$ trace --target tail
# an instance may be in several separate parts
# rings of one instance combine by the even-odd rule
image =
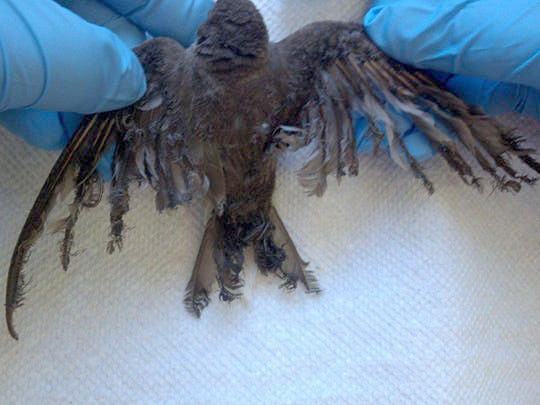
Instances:
[[[281,286],[289,290],[295,289],[299,280],[302,283],[308,293],[318,293],[321,291],[315,277],[311,272],[307,270],[308,263],[303,261],[276,210],[275,207],[271,207],[269,215],[269,225],[264,233],[255,243],[255,259],[262,273],[273,272],[285,281]]]

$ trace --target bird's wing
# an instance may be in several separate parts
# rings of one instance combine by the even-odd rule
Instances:
[[[433,186],[408,150],[396,128],[395,112],[407,115],[425,135],[433,146],[467,184],[480,185],[469,161],[474,160],[495,180],[497,186],[502,189],[519,190],[521,182],[533,182],[530,177],[518,174],[510,155],[540,173],[540,165],[529,154],[530,150],[520,149],[518,140],[512,136],[512,131],[502,126],[478,108],[467,104],[420,71],[403,65],[387,57],[366,37],[359,23],[320,22],[309,25],[271,47],[272,65],[283,87],[288,88],[287,95],[280,118],[284,125],[277,139],[297,147],[309,145],[313,151],[299,174],[301,183],[309,193],[320,196],[325,192],[327,175],[334,174],[339,178],[345,174],[357,174],[358,164],[353,122],[355,113],[363,114],[368,123],[368,135],[378,145],[384,137],[388,142],[392,159],[421,179],[431,193]],[[455,134],[467,152],[462,152],[449,134]]]
[[[186,50],[172,39],[156,38],[145,42],[135,49],[146,73],[148,88],[143,98],[133,105],[120,110],[87,116],[56,162],[40,192],[26,220],[14,250],[8,275],[6,294],[6,318],[10,334],[16,338],[12,320],[13,312],[22,303],[24,282],[22,270],[30,249],[42,232],[49,212],[54,204],[56,195],[63,191],[75,189],[75,196],[68,217],[59,222],[54,228],[64,234],[61,255],[64,268],[68,267],[73,235],[73,228],[82,208],[98,204],[103,188],[101,179],[96,171],[98,161],[108,147],[114,147],[113,174],[110,186],[111,224],[111,240],[108,246],[109,252],[121,246],[123,223],[122,218],[129,208],[128,186],[131,181],[148,182],[156,191],[156,204],[158,209],[172,208],[201,196],[211,197],[216,203],[222,198],[224,180],[218,155],[208,143],[204,145],[190,129],[189,119],[182,113],[191,96],[178,84],[186,80]]]

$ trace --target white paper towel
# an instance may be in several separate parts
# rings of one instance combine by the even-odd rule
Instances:
[[[160,215],[154,210],[153,192],[134,190],[123,252],[110,256],[104,253],[109,232],[107,202],[83,213],[76,228],[75,250],[79,250],[68,273],[62,272],[58,257],[58,235],[43,237],[37,244],[25,269],[33,277],[25,305],[17,311],[15,320],[21,341],[14,342],[4,327],[0,328],[0,404],[42,403],[365,403],[539,403],[540,394],[540,191],[526,187],[519,195],[478,193],[467,187],[437,157],[426,165],[437,190],[430,198],[419,182],[383,157],[376,158],[362,157],[359,177],[343,181],[339,188],[332,180],[324,199],[307,198],[291,171],[281,169],[274,201],[301,253],[317,276],[324,291],[320,296],[305,295],[301,287],[290,295],[278,289],[279,280],[258,275],[250,258],[246,266],[245,298],[230,305],[219,302],[216,296],[198,321],[184,311],[182,301],[204,227],[196,209]],[[57,154],[35,149],[12,135],[0,136],[0,272],[5,276],[18,232]],[[269,25],[273,40],[309,22],[317,19],[346,18],[358,10],[358,0],[263,0],[257,1]],[[66,207],[60,204],[50,218],[62,217]]]

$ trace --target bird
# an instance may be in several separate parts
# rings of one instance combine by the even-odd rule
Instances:
[[[309,195],[323,196],[329,176],[358,175],[359,167],[354,127],[355,113],[365,116],[369,134],[377,146],[386,138],[392,160],[418,178],[431,194],[435,188],[398,133],[392,110],[405,115],[423,132],[432,146],[467,185],[482,188],[475,164],[490,176],[498,189],[518,192],[522,183],[534,184],[535,179],[516,167],[516,162],[540,174],[540,165],[511,130],[475,106],[469,105],[424,71],[402,64],[383,53],[367,36],[360,22],[323,21],[309,24],[280,41],[271,43],[262,15],[250,0],[218,0],[203,24],[198,29],[195,42],[186,49],[171,38],[157,37],[147,40],[134,49],[144,69],[148,86],[144,97],[126,108],[87,115],[57,160],[31,208],[14,249],[7,278],[6,299],[6,318],[9,334],[18,340],[13,321],[13,311],[23,303],[25,282],[23,268],[31,247],[41,234],[57,195],[74,190],[68,216],[55,224],[54,229],[62,233],[61,260],[64,270],[69,266],[75,224],[81,212],[99,204],[105,185],[95,166],[108,148],[114,148],[109,196],[111,229],[107,250],[110,254],[123,246],[124,215],[129,209],[129,187],[131,183],[146,184],[155,192],[156,209],[161,212],[183,205],[203,202],[212,207],[184,298],[186,310],[198,317],[209,302],[213,285],[217,282],[220,300],[231,301],[241,296],[244,251],[251,247],[260,272],[279,276],[283,289],[292,290],[302,283],[308,293],[319,293],[318,281],[299,254],[272,201],[278,156],[288,151],[306,150],[305,160],[298,174],[299,182]]]

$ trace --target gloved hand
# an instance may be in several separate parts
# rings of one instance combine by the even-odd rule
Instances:
[[[47,149],[62,149],[78,126],[84,114],[117,109],[133,103],[145,93],[146,87],[144,72],[136,56],[130,49],[146,38],[146,33],[174,38],[186,46],[194,40],[197,26],[204,21],[214,2],[209,0],[88,0],[2,0],[0,4],[0,124],[35,145]],[[112,149],[106,158],[101,160],[99,169],[104,178],[110,178],[110,165]]]
[[[459,0],[375,0],[364,18],[364,25],[367,33],[374,42],[389,55],[402,62],[421,68],[438,71],[432,73],[452,91],[473,105],[480,105],[490,114],[514,111],[540,119],[540,23],[540,4],[533,0],[487,0],[481,1]],[[404,140],[412,154],[420,160],[433,156],[434,152],[422,134],[404,118],[399,126],[405,136]],[[369,144],[362,143],[365,132],[360,125],[357,135],[362,150],[369,150]]]

